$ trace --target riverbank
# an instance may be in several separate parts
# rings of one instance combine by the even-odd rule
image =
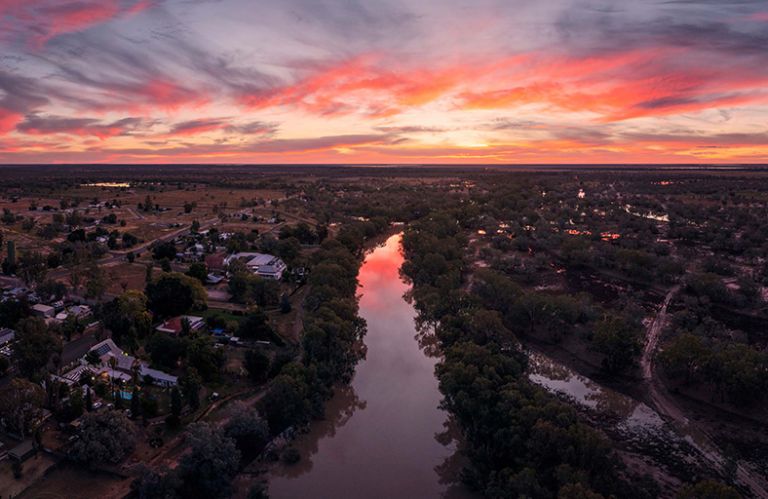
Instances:
[[[438,407],[442,398],[434,374],[437,359],[426,354],[419,344],[415,325],[416,311],[403,297],[410,287],[401,279],[400,268],[403,260],[398,233],[389,237],[367,254],[359,273],[359,315],[367,321],[368,330],[364,339],[367,354],[357,367],[350,384],[336,387],[334,395],[326,404],[326,419],[311,423],[308,433],[298,436],[292,444],[301,452],[302,460],[294,465],[276,464],[270,472],[270,496],[277,499],[303,496],[310,489],[315,497],[447,497],[460,499],[473,497],[461,484],[455,483],[460,475],[461,463],[456,457],[458,443],[448,415]]]

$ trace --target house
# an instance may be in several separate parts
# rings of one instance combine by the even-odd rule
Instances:
[[[153,385],[169,388],[177,385],[179,379],[175,376],[171,375],[159,370],[152,369],[143,364],[142,365],[139,374],[144,379],[150,378]]]
[[[205,263],[207,267],[210,271],[224,271],[226,266],[224,262],[226,258],[224,254],[218,253],[217,254],[205,255]]]
[[[12,449],[8,452],[8,456],[12,459],[18,462],[23,463],[31,457],[36,453],[32,439],[24,441],[20,444]]]
[[[12,342],[15,338],[15,331],[11,329],[7,328],[0,328],[0,347],[4,346]]]
[[[201,317],[183,315],[185,316],[179,316],[169,319],[156,327],[157,331],[169,334],[173,336],[178,336],[182,334],[183,330],[183,324],[185,320],[189,322],[190,331],[200,331],[205,325],[205,320]]]
[[[94,352],[100,361],[99,365],[92,368],[101,376],[106,376],[113,380],[120,380],[124,382],[132,381],[134,369],[137,369],[139,377],[151,377],[152,383],[159,386],[168,387],[175,386],[178,381],[177,377],[160,371],[149,368],[145,363],[128,354],[120,349],[111,339],[107,339],[93,346],[89,352]],[[80,363],[84,366],[88,365],[87,361],[83,358]],[[70,378],[70,373],[66,373],[64,377]],[[114,368],[111,366],[114,362]]]
[[[236,253],[227,257],[223,262],[227,265],[236,260],[240,260],[244,262],[247,268],[252,272],[265,279],[276,280],[280,280],[287,267],[283,260],[278,257],[272,255],[252,252],[246,252],[242,253]]]
[[[55,319],[58,321],[62,321],[66,320],[70,316],[72,316],[79,320],[81,320],[90,317],[92,314],[91,308],[86,305],[74,305],[69,307],[60,313],[56,314]]]
[[[47,305],[41,304],[34,304],[31,308],[33,315],[43,318],[53,318],[55,314],[55,308]]]
[[[91,308],[87,305],[73,305],[67,309],[68,313],[75,316],[76,318],[81,319],[86,318],[92,315]]]
[[[107,368],[111,368],[113,358],[114,358],[115,370],[131,373],[136,359],[120,349],[111,339],[107,339],[97,344],[90,349],[89,353],[93,351],[100,360],[100,367]]]

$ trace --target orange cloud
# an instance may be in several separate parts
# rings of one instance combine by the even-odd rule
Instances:
[[[491,82],[488,89],[463,92],[458,97],[459,109],[490,109],[509,108],[531,104],[538,104],[572,112],[591,112],[600,115],[602,121],[616,121],[645,116],[659,116],[700,111],[726,105],[765,102],[768,93],[762,89],[768,81],[767,77],[742,69],[708,67],[709,61],[701,61],[700,65],[690,64],[683,66],[672,63],[688,56],[695,60],[696,54],[684,54],[683,50],[674,48],[653,48],[655,49],[583,58],[559,58],[536,61],[518,71],[516,79],[520,84],[512,86]]]
[[[414,107],[419,107],[444,97],[450,98],[458,109],[505,109],[535,104],[559,110],[595,113],[600,121],[617,121],[646,116],[659,116],[699,111],[726,105],[765,102],[768,92],[764,90],[768,78],[747,68],[733,68],[720,65],[685,49],[672,47],[653,48],[581,57],[533,53],[500,58],[491,62],[475,61],[430,68],[399,67],[395,69],[383,69],[380,56],[366,55],[315,71],[292,85],[238,96],[239,102],[249,108],[295,107],[313,114],[326,115],[358,114],[375,119],[392,116]]]

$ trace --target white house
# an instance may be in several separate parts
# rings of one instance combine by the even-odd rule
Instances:
[[[272,255],[253,252],[244,252],[242,253],[236,253],[229,256],[224,260],[224,264],[227,265],[236,260],[242,260],[250,271],[265,279],[276,280],[280,280],[287,267],[283,260],[278,257]]]

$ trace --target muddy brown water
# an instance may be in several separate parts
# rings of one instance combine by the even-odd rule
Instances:
[[[357,366],[354,378],[349,386],[339,388],[326,407],[326,419],[312,424],[310,432],[297,438],[294,444],[302,454],[302,461],[292,466],[279,465],[271,471],[269,492],[271,498],[440,498],[461,499],[477,497],[457,482],[461,467],[455,435],[448,414],[439,408],[441,397],[433,370],[438,359],[426,355],[419,344],[415,322],[416,311],[403,297],[410,287],[398,275],[403,259],[400,249],[400,235],[395,235],[369,253],[360,269],[360,314],[367,322],[368,330],[364,340],[368,354]]]

